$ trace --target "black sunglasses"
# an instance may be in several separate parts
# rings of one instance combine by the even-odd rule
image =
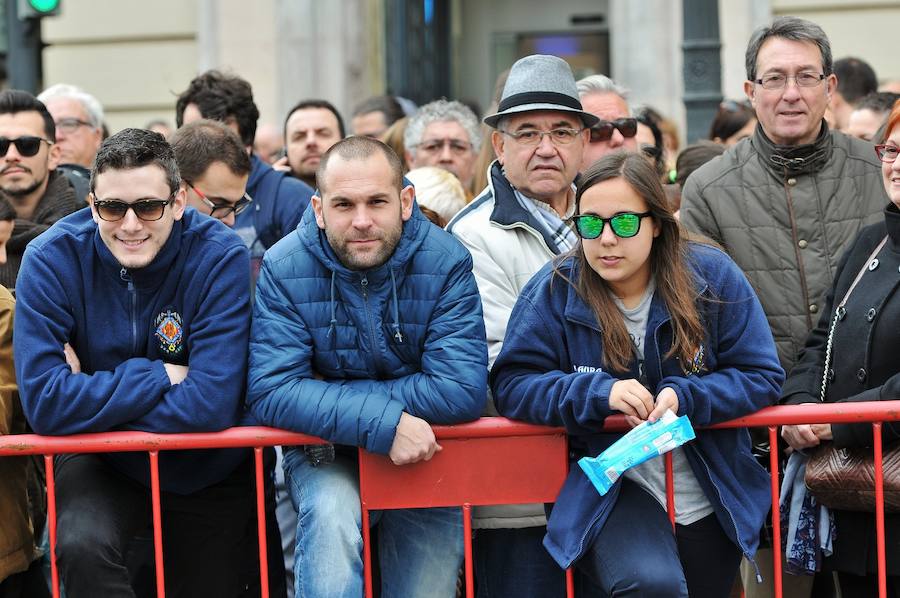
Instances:
[[[17,152],[23,157],[31,157],[35,155],[39,152],[41,142],[45,142],[49,145],[52,145],[52,141],[40,137],[32,136],[23,136],[15,139],[11,139],[6,137],[0,137],[0,157],[6,156],[11,145],[15,145]]]
[[[124,218],[130,208],[141,221],[159,221],[163,216],[166,208],[174,199],[174,193],[167,199],[143,199],[130,203],[112,199],[104,200],[94,198],[93,204],[100,218],[105,221],[115,222]]]
[[[614,131],[618,130],[624,138],[631,138],[635,136],[637,132],[637,119],[633,118],[621,118],[611,121],[601,120],[590,128],[590,142],[592,143],[608,141],[612,136]]]
[[[611,229],[616,236],[622,238],[630,238],[636,236],[639,232],[642,219],[652,215],[650,211],[642,213],[623,212],[606,219],[593,214],[583,214],[574,216],[570,219],[574,222],[577,234],[584,239],[595,239],[601,236],[606,222],[609,222]]]

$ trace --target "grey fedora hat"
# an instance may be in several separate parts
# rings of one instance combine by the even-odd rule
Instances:
[[[531,55],[520,59],[512,66],[498,108],[498,112],[484,118],[483,122],[489,126],[496,128],[499,121],[505,116],[530,111],[546,110],[568,112],[578,115],[588,128],[597,123],[599,118],[583,110],[572,71],[568,64],[561,58],[550,55]]]

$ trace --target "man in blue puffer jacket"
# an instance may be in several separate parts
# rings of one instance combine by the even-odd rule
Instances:
[[[53,435],[128,430],[168,433],[219,431],[241,421],[249,326],[249,253],[239,237],[219,221],[185,208],[185,198],[173,150],[160,134],[128,128],[104,141],[96,159],[91,178],[90,207],[64,218],[28,245],[20,272],[15,327],[15,363],[24,413],[36,433]],[[159,456],[167,592],[175,596],[238,596],[246,580],[241,578],[248,551],[243,544],[247,528],[255,525],[248,451],[247,450],[165,451]],[[134,596],[125,558],[131,539],[150,525],[149,471],[146,453],[66,454],[56,460],[59,521],[58,561],[67,596]]]
[[[441,449],[429,424],[452,424],[478,418],[486,401],[487,353],[482,311],[469,253],[451,236],[428,222],[415,205],[413,187],[403,187],[401,163],[390,147],[367,137],[352,137],[335,144],[323,157],[317,173],[318,190],[298,229],[266,252],[258,282],[251,337],[248,401],[255,415],[266,424],[319,436],[335,444],[330,449],[295,447],[285,451],[285,471],[298,519],[294,572],[296,596],[362,596],[363,573],[356,447],[388,455],[397,466],[429,459]],[[453,596],[463,552],[461,510],[432,508],[386,511],[372,514],[379,523],[382,596]]]

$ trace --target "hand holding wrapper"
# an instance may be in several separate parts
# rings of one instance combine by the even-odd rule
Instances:
[[[695,433],[687,416],[678,417],[668,409],[659,420],[653,423],[644,422],[631,430],[596,457],[584,457],[577,462],[601,495],[604,495],[626,470],[672,450],[695,438]]]

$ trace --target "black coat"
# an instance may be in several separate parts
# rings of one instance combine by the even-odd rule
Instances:
[[[819,323],[811,333],[803,350],[783,389],[782,403],[819,402],[828,333],[836,308],[874,249],[887,234],[888,241],[868,267],[845,305],[846,314],[835,325],[826,402],[850,402],[890,400],[900,398],[900,289],[900,211],[892,203],[885,211],[884,221],[862,230],[840,262]],[[836,534],[833,564],[837,570],[860,574],[875,571],[875,531],[874,514],[842,511],[836,511]],[[834,424],[832,428],[835,445],[841,447],[871,447],[873,443],[871,424]],[[900,514],[886,517],[888,574],[900,576]],[[885,422],[882,429],[885,446],[900,439],[900,422]]]

